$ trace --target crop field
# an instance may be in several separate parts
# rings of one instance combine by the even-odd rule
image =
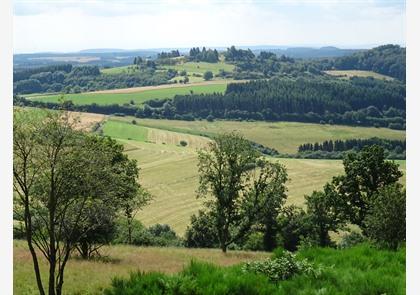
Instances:
[[[212,83],[205,83],[198,85],[165,85],[165,88],[161,86],[138,88],[125,91],[126,89],[107,91],[90,92],[77,94],[61,94],[28,96],[28,98],[38,101],[51,102],[58,102],[63,95],[65,100],[72,100],[74,104],[82,105],[95,103],[99,105],[122,104],[134,102],[134,104],[140,104],[147,100],[154,99],[172,98],[176,95],[188,94],[192,92],[198,94],[204,93],[224,92],[226,89],[227,81],[212,81]]]
[[[304,143],[328,140],[358,138],[368,138],[376,136],[382,138],[405,140],[405,131],[401,131],[384,128],[362,127],[356,127],[337,125],[326,125],[292,122],[250,122],[224,121],[218,120],[213,122],[203,121],[156,120],[154,119],[137,119],[138,124],[142,126],[184,133],[213,135],[222,132],[230,132],[235,131],[240,133],[250,140],[278,150],[279,152],[288,153],[295,153],[299,145]],[[128,117],[114,119],[118,120],[132,120]]]
[[[66,274],[64,286],[64,294],[87,294],[91,295],[96,294],[102,294],[102,290],[109,287],[112,279],[117,275],[121,277],[128,277],[129,273],[133,271],[158,271],[166,273],[173,273],[182,270],[183,266],[189,263],[193,259],[210,262],[224,266],[235,264],[245,261],[258,260],[268,257],[268,253],[261,252],[231,251],[225,255],[218,249],[200,249],[144,247],[140,247],[121,245],[116,246],[107,246],[101,249],[105,259],[102,261],[84,261],[77,259],[70,259],[66,270]],[[14,280],[13,284],[14,290],[14,294],[38,294],[33,268],[31,256],[24,241],[14,241]],[[42,256],[41,270],[44,278],[44,285],[47,284],[47,268]]]
[[[341,77],[347,79],[354,76],[361,77],[372,77],[376,79],[385,80],[394,80],[394,78],[384,75],[372,71],[354,70],[330,70],[324,72],[328,74],[329,75],[339,77]]]

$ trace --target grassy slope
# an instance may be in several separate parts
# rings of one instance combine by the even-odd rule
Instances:
[[[178,71],[180,71],[184,70],[189,74],[195,73],[199,74],[203,74],[207,71],[209,71],[213,72],[213,75],[218,74],[219,70],[223,69],[224,70],[228,72],[232,72],[235,66],[231,64],[229,64],[222,62],[215,63],[199,62],[185,62],[187,63],[183,63],[175,65],[166,65],[161,67],[163,68],[170,69],[174,69]]]
[[[173,248],[140,247],[117,245],[119,246],[104,247],[102,251],[105,257],[109,257],[109,262],[93,261],[83,261],[76,259],[71,259],[66,269],[64,288],[64,294],[102,294],[101,290],[108,287],[111,283],[111,279],[117,275],[127,277],[130,271],[159,271],[167,273],[173,273],[179,271],[194,258],[203,261],[211,262],[220,265],[230,265],[245,261],[260,259],[268,256],[268,254],[261,252],[232,251],[224,256],[221,251],[217,249],[195,249]],[[24,241],[14,241],[14,294],[38,294],[33,270],[32,259]],[[44,262],[44,258],[40,256],[42,273],[44,278],[44,287],[47,283],[46,279],[47,273],[46,265]]]
[[[73,103],[82,105],[96,103],[100,105],[119,104],[130,103],[131,99],[136,104],[140,104],[147,100],[158,98],[160,99],[167,98],[171,98],[178,94],[188,94],[192,91],[198,94],[203,93],[224,92],[228,81],[220,81],[220,84],[198,85],[188,85],[184,87],[162,88],[151,90],[147,90],[131,93],[94,93],[68,94],[64,95],[65,99],[74,101]],[[48,102],[58,102],[62,95],[60,94],[56,94],[52,95],[43,95],[45,96],[37,95],[32,97],[33,100]]]
[[[201,121],[157,120],[152,119],[139,119],[137,122],[143,126],[168,130],[198,134],[215,134],[219,132],[224,132],[237,131],[243,134],[246,138],[285,153],[295,153],[299,145],[303,143],[328,140],[333,139],[368,138],[373,136],[392,139],[405,139],[405,132],[383,128],[354,127],[335,125],[324,125],[303,123],[291,122],[247,122],[225,121],[217,121],[213,122]],[[117,118],[121,120],[132,120],[129,118]]]
[[[385,80],[394,80],[394,78],[371,71],[355,70],[331,70],[329,71],[325,71],[325,73],[334,76],[342,77],[347,79],[354,76],[363,77],[372,77],[376,79]]]

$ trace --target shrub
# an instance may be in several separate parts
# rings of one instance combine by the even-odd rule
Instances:
[[[366,242],[366,238],[360,233],[352,231],[352,232],[349,233],[344,235],[340,242],[337,244],[337,248],[342,249],[344,249],[352,247],[362,243]]]
[[[204,211],[200,210],[197,215],[191,215],[191,224],[187,228],[185,235],[185,247],[213,248],[219,246],[219,242],[217,236],[217,229],[215,225],[214,219],[215,218],[208,213]]]
[[[187,141],[183,140],[181,140],[180,143],[180,145],[184,147],[188,145]]]
[[[132,122],[133,125],[136,125],[137,124],[136,120],[133,119]]]
[[[245,263],[242,269],[245,272],[250,272],[258,274],[262,274],[268,277],[270,281],[275,282],[286,280],[297,274],[319,275],[319,271],[315,269],[315,267],[305,259],[301,260],[297,259],[295,255],[287,251],[277,251],[273,259],[268,259],[261,261],[257,261],[249,262]]]
[[[206,71],[203,76],[204,80],[208,81],[209,80],[213,79],[213,73],[210,71]]]

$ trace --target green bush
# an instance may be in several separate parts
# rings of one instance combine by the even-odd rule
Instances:
[[[351,232],[349,233],[344,235],[341,240],[337,245],[337,248],[342,249],[346,249],[357,245],[363,243],[367,241],[365,237],[360,233],[356,232]]]
[[[276,251],[273,259],[268,259],[261,261],[257,261],[249,262],[245,263],[242,268],[243,272],[249,272],[258,274],[262,274],[268,277],[270,281],[275,282],[282,281],[288,279],[297,274],[318,275],[320,274],[320,270],[317,269],[310,263],[305,259],[298,260],[295,255],[287,251],[281,251],[283,252]]]

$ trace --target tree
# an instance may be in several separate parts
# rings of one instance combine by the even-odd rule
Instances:
[[[64,281],[64,271],[71,253],[91,229],[88,225],[91,215],[90,204],[111,203],[118,207],[115,202],[118,190],[115,179],[119,179],[115,173],[114,158],[116,154],[115,145],[106,144],[107,139],[88,134],[74,129],[74,123],[67,112],[34,112],[23,110],[19,110],[14,112],[14,159],[13,163],[14,189],[17,196],[15,203],[15,213],[23,221],[26,238],[33,261],[36,280],[40,294],[45,294],[39,267],[39,254],[35,251],[36,247],[48,262],[48,295],[61,295]]]
[[[309,237],[310,238],[312,234],[312,229],[311,225],[308,221],[308,216],[303,209],[293,205],[283,208],[280,215],[278,219],[278,225],[280,238],[283,248],[289,251],[296,251],[302,240]]]
[[[187,228],[185,235],[185,246],[193,248],[211,248],[216,247],[219,245],[217,229],[215,219],[211,213],[201,210],[197,214],[192,215],[190,224]]]
[[[345,220],[340,211],[338,210],[336,205],[339,197],[335,192],[329,189],[328,184],[325,188],[324,192],[315,191],[309,196],[305,196],[308,218],[320,246],[324,247],[330,245],[331,242],[329,234],[330,230],[335,232],[343,225]]]
[[[259,208],[258,217],[259,222],[263,225],[263,239],[264,249],[267,251],[272,251],[277,245],[277,241],[276,237],[278,229],[277,219],[282,207],[285,202],[287,197],[285,183],[288,179],[286,170],[284,166],[278,163],[272,163],[266,160],[259,160],[257,166],[259,169],[258,173],[259,175],[257,179],[254,183],[254,194],[256,198],[260,195],[260,199],[257,208]],[[251,206],[255,206],[255,203],[251,203]]]
[[[266,206],[272,205],[276,206],[283,197],[282,192],[285,188],[279,184],[284,183],[285,173],[284,169],[281,165],[269,163],[259,158],[259,154],[252,146],[249,141],[236,133],[218,135],[211,144],[208,150],[199,150],[199,186],[198,191],[199,197],[209,196],[213,197],[205,203],[210,215],[214,216],[217,233],[221,249],[225,253],[229,245],[249,234],[250,229],[258,220],[264,209],[268,212]],[[271,200],[278,197],[279,199]]]
[[[385,160],[385,156],[384,149],[377,145],[365,146],[359,153],[350,153],[346,155],[343,161],[345,175],[338,176],[334,177],[329,187],[330,191],[335,191],[340,197],[341,201],[338,205],[341,211],[351,223],[359,225],[365,233],[365,226],[364,221],[374,195],[382,188],[390,184],[396,183],[403,174],[398,168],[398,164]]]
[[[203,76],[204,80],[208,81],[209,80],[213,79],[213,73],[210,71],[206,71]]]
[[[368,211],[365,223],[367,236],[374,240],[377,244],[387,247],[391,249],[396,250],[398,246],[404,243],[406,238],[406,193],[401,184],[395,183],[380,188],[370,202]]]

